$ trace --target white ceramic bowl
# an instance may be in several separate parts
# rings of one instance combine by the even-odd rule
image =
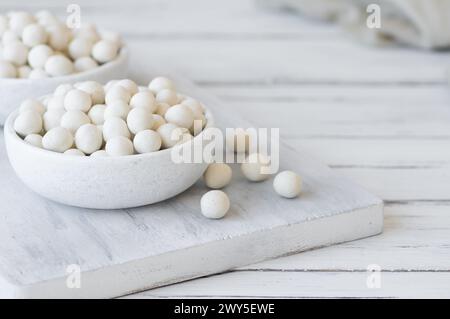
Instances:
[[[122,47],[118,56],[115,60],[88,71],[73,74],[65,76],[55,77],[51,77],[43,79],[29,79],[7,78],[0,78],[0,125],[4,124],[7,116],[20,105],[21,102],[28,98],[38,97],[53,92],[58,85],[66,83],[73,83],[83,81],[91,80],[104,83],[112,79],[118,79],[125,78],[127,74],[128,60],[128,51],[126,47]]]
[[[100,209],[112,209],[136,207],[159,202],[172,197],[182,192],[194,184],[202,175],[207,167],[208,163],[176,163],[171,160],[171,148],[152,153],[115,157],[86,157],[70,156],[35,147],[27,143],[17,135],[13,128],[14,121],[18,114],[17,110],[8,117],[4,127],[4,133],[8,157],[13,168],[20,179],[30,188],[37,193],[54,201],[73,206]],[[205,129],[213,126],[213,116],[206,111],[207,124]],[[197,145],[204,145],[203,132],[187,143],[203,140]]]

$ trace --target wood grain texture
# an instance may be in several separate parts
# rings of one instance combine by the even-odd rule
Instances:
[[[447,279],[450,233],[446,229],[450,201],[442,197],[443,188],[447,189],[436,170],[446,170],[448,159],[450,94],[446,82],[450,58],[447,52],[434,53],[400,48],[383,49],[367,47],[355,42],[340,29],[280,12],[268,12],[255,8],[251,0],[231,0],[219,3],[207,0],[152,0],[108,1],[108,5],[99,0],[79,0],[87,20],[98,19],[100,24],[123,32],[131,46],[139,51],[135,56],[149,58],[153,63],[173,66],[207,90],[220,97],[226,107],[261,125],[270,125],[277,121],[282,135],[298,151],[304,150],[358,181],[371,187],[390,199],[386,210],[385,231],[382,236],[295,255],[250,267],[254,273],[236,271],[224,281],[216,281],[215,276],[189,282],[190,287],[197,287],[195,294],[206,297],[219,295],[270,296],[269,286],[275,285],[284,297],[297,296],[314,297],[334,296],[349,297],[363,297],[370,293],[372,297],[427,296],[446,295]],[[354,269],[365,271],[368,263],[377,263],[390,274],[383,279],[386,285],[383,290],[367,290],[363,287],[365,274],[356,280]],[[46,0],[37,2],[4,0],[0,7],[6,10],[19,7],[38,9],[47,6],[63,12],[67,1]],[[167,297],[194,294],[182,289],[184,284],[151,291],[138,297]],[[282,281],[286,269],[300,272],[296,281],[292,276]],[[392,168],[397,170],[396,179],[389,177]],[[218,285],[224,285],[229,292],[219,291]],[[332,275],[343,280],[330,281]],[[413,187],[414,193],[408,193],[408,187]],[[408,170],[399,175],[401,168]]]

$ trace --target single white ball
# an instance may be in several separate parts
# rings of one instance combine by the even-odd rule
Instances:
[[[64,98],[64,106],[67,111],[78,110],[84,112],[88,112],[90,108],[92,105],[92,100],[90,94],[82,90],[78,89],[73,89],[67,93]]]
[[[33,68],[39,68],[43,69],[47,60],[54,54],[54,51],[48,46],[44,44],[43,44],[33,47],[29,52],[28,57],[28,61],[29,65]]]
[[[154,152],[160,150],[162,142],[161,139],[160,135],[156,132],[152,130],[143,130],[138,133],[135,136],[133,140],[134,147],[137,153],[141,153],[139,154]]]
[[[48,131],[44,136],[42,140],[43,147],[48,150],[62,153],[71,148],[73,144],[73,137],[71,133],[66,129],[62,127],[55,127]]]
[[[109,91],[110,89],[116,85],[119,81],[120,80],[111,80],[107,82],[104,87],[105,92]]]
[[[106,107],[106,105],[102,104],[99,104],[92,106],[91,109],[90,108],[88,115],[92,123],[98,125],[102,125],[104,122],[105,121],[104,114]]]
[[[68,50],[69,56],[74,60],[75,60],[82,57],[89,57],[91,53],[94,44],[90,39],[84,38],[76,37],[69,43]]]
[[[294,198],[298,196],[301,192],[302,188],[302,181],[299,175],[292,171],[283,171],[276,175],[273,182],[273,186],[276,193],[283,197],[290,198]]]
[[[100,40],[93,46],[92,53],[93,58],[99,62],[100,63],[104,63],[112,61],[117,57],[118,53],[119,47],[116,43],[106,40]]]
[[[45,29],[42,25],[36,24],[28,24],[24,29],[22,35],[22,42],[29,47],[33,47],[41,44],[45,44],[47,41],[48,37],[47,33]]]
[[[64,105],[64,96],[52,95],[48,100],[47,106],[47,110],[57,109],[61,109],[65,110]]]
[[[222,163],[214,163],[209,165],[203,176],[205,183],[209,188],[218,189],[222,188],[226,186],[230,183],[232,176],[232,171],[229,165]]]
[[[42,131],[43,124],[41,114],[33,110],[29,110],[20,113],[17,117],[14,122],[14,128],[17,133],[22,136],[26,136],[30,134],[36,134]]]
[[[3,59],[9,62],[10,62],[16,66],[21,66],[27,63],[28,55],[29,50],[27,46],[20,42],[13,42],[5,45],[4,44],[2,55],[3,55]]]
[[[186,98],[188,99],[184,99],[181,103],[181,105],[187,106],[193,113],[195,117],[199,117],[203,114],[204,110],[204,109],[201,103],[191,98]]]
[[[218,190],[213,190],[204,194],[201,198],[200,205],[201,203],[201,211],[204,216],[211,219],[218,219],[222,218],[226,215],[230,208],[230,201],[226,193],[222,191]]]
[[[48,78],[49,76],[44,70],[40,69],[34,69],[30,72],[29,77],[29,79],[41,79]]]
[[[60,126],[62,117],[65,113],[65,109],[61,108],[57,109],[54,109],[48,110],[44,113],[43,118],[43,123],[45,131],[49,131],[53,128]]]
[[[268,170],[270,165],[270,161],[266,155],[258,153],[252,153],[246,158],[245,162],[241,164],[241,170],[243,174],[249,181],[259,182],[267,179],[272,175],[267,173],[264,169]]]
[[[183,127],[188,129],[193,125],[194,117],[194,116],[191,110],[187,107],[183,105],[178,104],[173,106],[168,109],[165,115],[165,120],[170,123],[176,124],[178,126]]]
[[[67,48],[72,36],[70,31],[68,28],[61,24],[55,24],[53,25],[52,25],[47,28],[48,36],[49,36],[48,41],[49,45],[55,50],[60,51],[65,51]]]
[[[106,151],[104,150],[99,150],[95,152],[90,155],[92,157],[107,157],[108,155]]]
[[[170,105],[166,103],[157,103],[156,115],[157,114],[163,117],[164,117],[167,111],[170,107]]]
[[[176,130],[181,128],[178,127],[172,123],[167,123],[162,125],[157,129],[162,141],[162,147],[165,148],[169,148],[175,146],[179,141],[179,139],[174,139],[174,135],[178,135],[182,136],[179,134],[175,134],[179,132],[173,132]],[[182,129],[180,133],[183,133]]]
[[[76,59],[74,63],[74,68],[76,72],[83,72],[88,71],[94,69],[98,67],[98,63],[93,59],[90,57],[83,57]]]
[[[3,45],[5,45],[16,42],[20,42],[20,39],[18,35],[12,31],[11,30],[7,30],[3,33],[1,41]]]
[[[15,78],[17,75],[17,71],[13,64],[9,62],[5,61],[0,61],[0,78]]]
[[[123,136],[117,136],[110,139],[106,142],[105,150],[109,156],[121,156],[132,155],[134,152],[133,143],[127,138]]]
[[[75,144],[78,149],[82,151],[86,154],[90,154],[98,150],[102,147],[103,142],[102,133],[95,124],[84,124],[76,131],[75,138]]]
[[[118,117],[124,120],[126,119],[128,114],[130,111],[130,107],[126,102],[119,100],[114,101],[116,102],[110,102],[107,106],[104,112],[104,118],[105,120],[109,118],[116,117]]]
[[[122,101],[126,103],[130,103],[131,95],[128,91],[128,90],[121,86],[115,85],[114,85],[106,91],[105,101],[107,105],[115,102],[118,100]]]
[[[105,119],[103,126],[103,130],[102,128],[104,140],[107,141],[112,138],[119,136],[124,136],[122,137],[130,138],[131,136],[130,132],[126,123],[123,119],[116,117],[111,117],[113,118]]]
[[[155,95],[161,91],[166,89],[170,90],[175,91],[175,86],[173,82],[169,79],[165,77],[156,77],[150,82],[148,88],[149,86],[150,91]]]
[[[153,95],[150,91],[145,92],[144,90],[143,92],[139,92],[133,95],[130,101],[130,106],[133,108],[142,108],[146,109],[149,113],[153,113],[155,112],[157,107],[154,96]]]
[[[38,134],[29,134],[31,135],[27,135],[24,140],[28,143],[36,147],[42,148],[42,136]]]
[[[165,89],[160,91],[159,91],[156,96],[156,101],[159,103],[165,103],[171,105],[169,106],[175,105],[178,101],[177,93],[174,91],[169,89]]]
[[[66,150],[63,154],[71,156],[86,156],[82,151],[78,149],[73,148],[71,149]]]
[[[68,111],[62,116],[61,121],[61,127],[68,129],[72,134],[75,134],[79,127],[83,126],[82,125],[90,123],[90,119],[89,118],[84,112],[77,110],[72,110]]]
[[[54,14],[47,10],[41,10],[35,13],[35,18],[36,18],[38,23],[44,26],[48,25],[57,24],[59,23],[59,21],[57,17]]]
[[[106,40],[107,40],[114,43],[119,47],[122,45],[122,39],[120,34],[116,32],[107,30],[102,30],[101,29],[100,34],[101,39]]]
[[[92,104],[103,104],[105,101],[105,92],[103,86],[99,83],[95,81],[86,81],[75,84],[76,88],[90,94],[92,102]]]
[[[25,27],[35,22],[35,18],[31,14],[27,12],[20,11],[18,12],[12,12],[10,15],[9,24],[9,28],[15,33],[19,36],[22,35],[23,31],[24,31]]]
[[[29,76],[32,71],[32,69],[27,65],[23,65],[25,66],[19,66],[21,67],[17,68],[17,76],[20,78],[29,78]]]
[[[100,40],[100,37],[98,33],[95,25],[90,23],[83,23],[83,24],[80,28],[76,29],[75,36],[79,38],[82,38],[87,39],[94,43]]]
[[[34,111],[38,113],[42,116],[45,113],[46,109],[44,105],[39,101],[35,99],[26,99],[20,104],[19,111],[21,113],[27,111]]]
[[[126,89],[127,89],[131,96],[135,95],[139,91],[138,86],[135,82],[129,79],[122,79],[124,80],[119,80],[117,83],[117,85],[124,87]]]
[[[127,120],[127,124],[129,128],[129,129],[133,134],[137,134],[139,132],[144,130],[148,130],[152,129],[154,123],[153,120],[153,115],[146,110],[146,109],[137,107],[139,108],[130,109],[132,110],[128,113]]]
[[[61,84],[57,86],[53,94],[55,96],[63,96],[63,97],[70,91],[74,88],[72,84],[65,83],[67,84]]]
[[[65,56],[63,55],[52,55],[54,56],[49,57],[46,62],[44,68],[47,73],[52,76],[62,76],[70,74],[74,72],[74,67],[72,61]]]
[[[162,125],[167,123],[163,117],[161,115],[157,114],[153,114],[153,125],[152,129],[155,130],[156,130]]]

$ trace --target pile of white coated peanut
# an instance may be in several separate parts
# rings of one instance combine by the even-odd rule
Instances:
[[[22,11],[13,11],[0,16],[0,78],[22,78],[37,79],[62,76],[94,69],[105,63],[115,60],[118,56],[122,45],[121,37],[118,33],[110,31],[99,31],[93,24],[84,24],[79,28],[69,28],[51,12],[43,10],[33,14]]]
[[[205,127],[207,121],[204,107],[199,101],[177,92],[174,83],[166,77],[155,77],[147,87],[140,87],[130,79],[109,81],[105,86],[93,81],[80,82],[73,85],[65,84],[58,86],[53,94],[41,100],[31,99],[26,100],[20,105],[19,113],[14,122],[14,131],[28,143],[36,147],[73,156],[122,156],[155,152],[189,141]],[[224,217],[230,208],[230,201],[227,194],[220,190],[228,185],[232,178],[232,168],[224,163],[214,163],[209,165],[203,176],[206,186],[212,189],[203,195],[200,202],[202,214],[207,218],[218,219]],[[269,179],[272,175],[262,173],[262,167],[271,165],[268,158],[259,152],[246,155],[246,161],[240,165],[242,173],[250,182],[261,182]],[[280,196],[287,198],[297,197],[301,193],[302,183],[300,176],[291,171],[283,171],[274,178],[273,187]],[[236,136],[231,146],[234,152],[249,152],[248,136]],[[244,147],[236,139],[244,137]],[[237,130],[238,134],[247,134],[243,131]],[[196,131],[195,125],[201,129]]]

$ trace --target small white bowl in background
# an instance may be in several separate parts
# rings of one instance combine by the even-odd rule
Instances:
[[[103,84],[112,79],[118,79],[125,78],[127,74],[128,62],[128,51],[126,47],[122,47],[118,56],[115,60],[104,64],[94,69],[65,76],[44,78],[45,79],[29,79],[7,78],[0,78],[0,125],[4,124],[7,117],[11,112],[19,107],[20,103],[29,98],[35,98],[47,94],[52,93],[58,85],[66,83],[72,83],[90,80],[96,81]]]
[[[73,206],[98,209],[113,209],[137,207],[162,201],[178,194],[189,188],[202,176],[208,165],[207,163],[176,163],[172,161],[171,154],[172,148],[151,153],[113,157],[87,157],[70,156],[50,151],[33,146],[24,141],[14,130],[14,121],[19,113],[17,109],[8,118],[4,127],[4,132],[7,152],[11,165],[20,179],[30,188],[37,193],[54,201]],[[214,126],[212,114],[206,111],[207,123],[205,129]],[[200,138],[204,141],[200,144],[205,145],[203,131],[187,143],[192,143]]]

